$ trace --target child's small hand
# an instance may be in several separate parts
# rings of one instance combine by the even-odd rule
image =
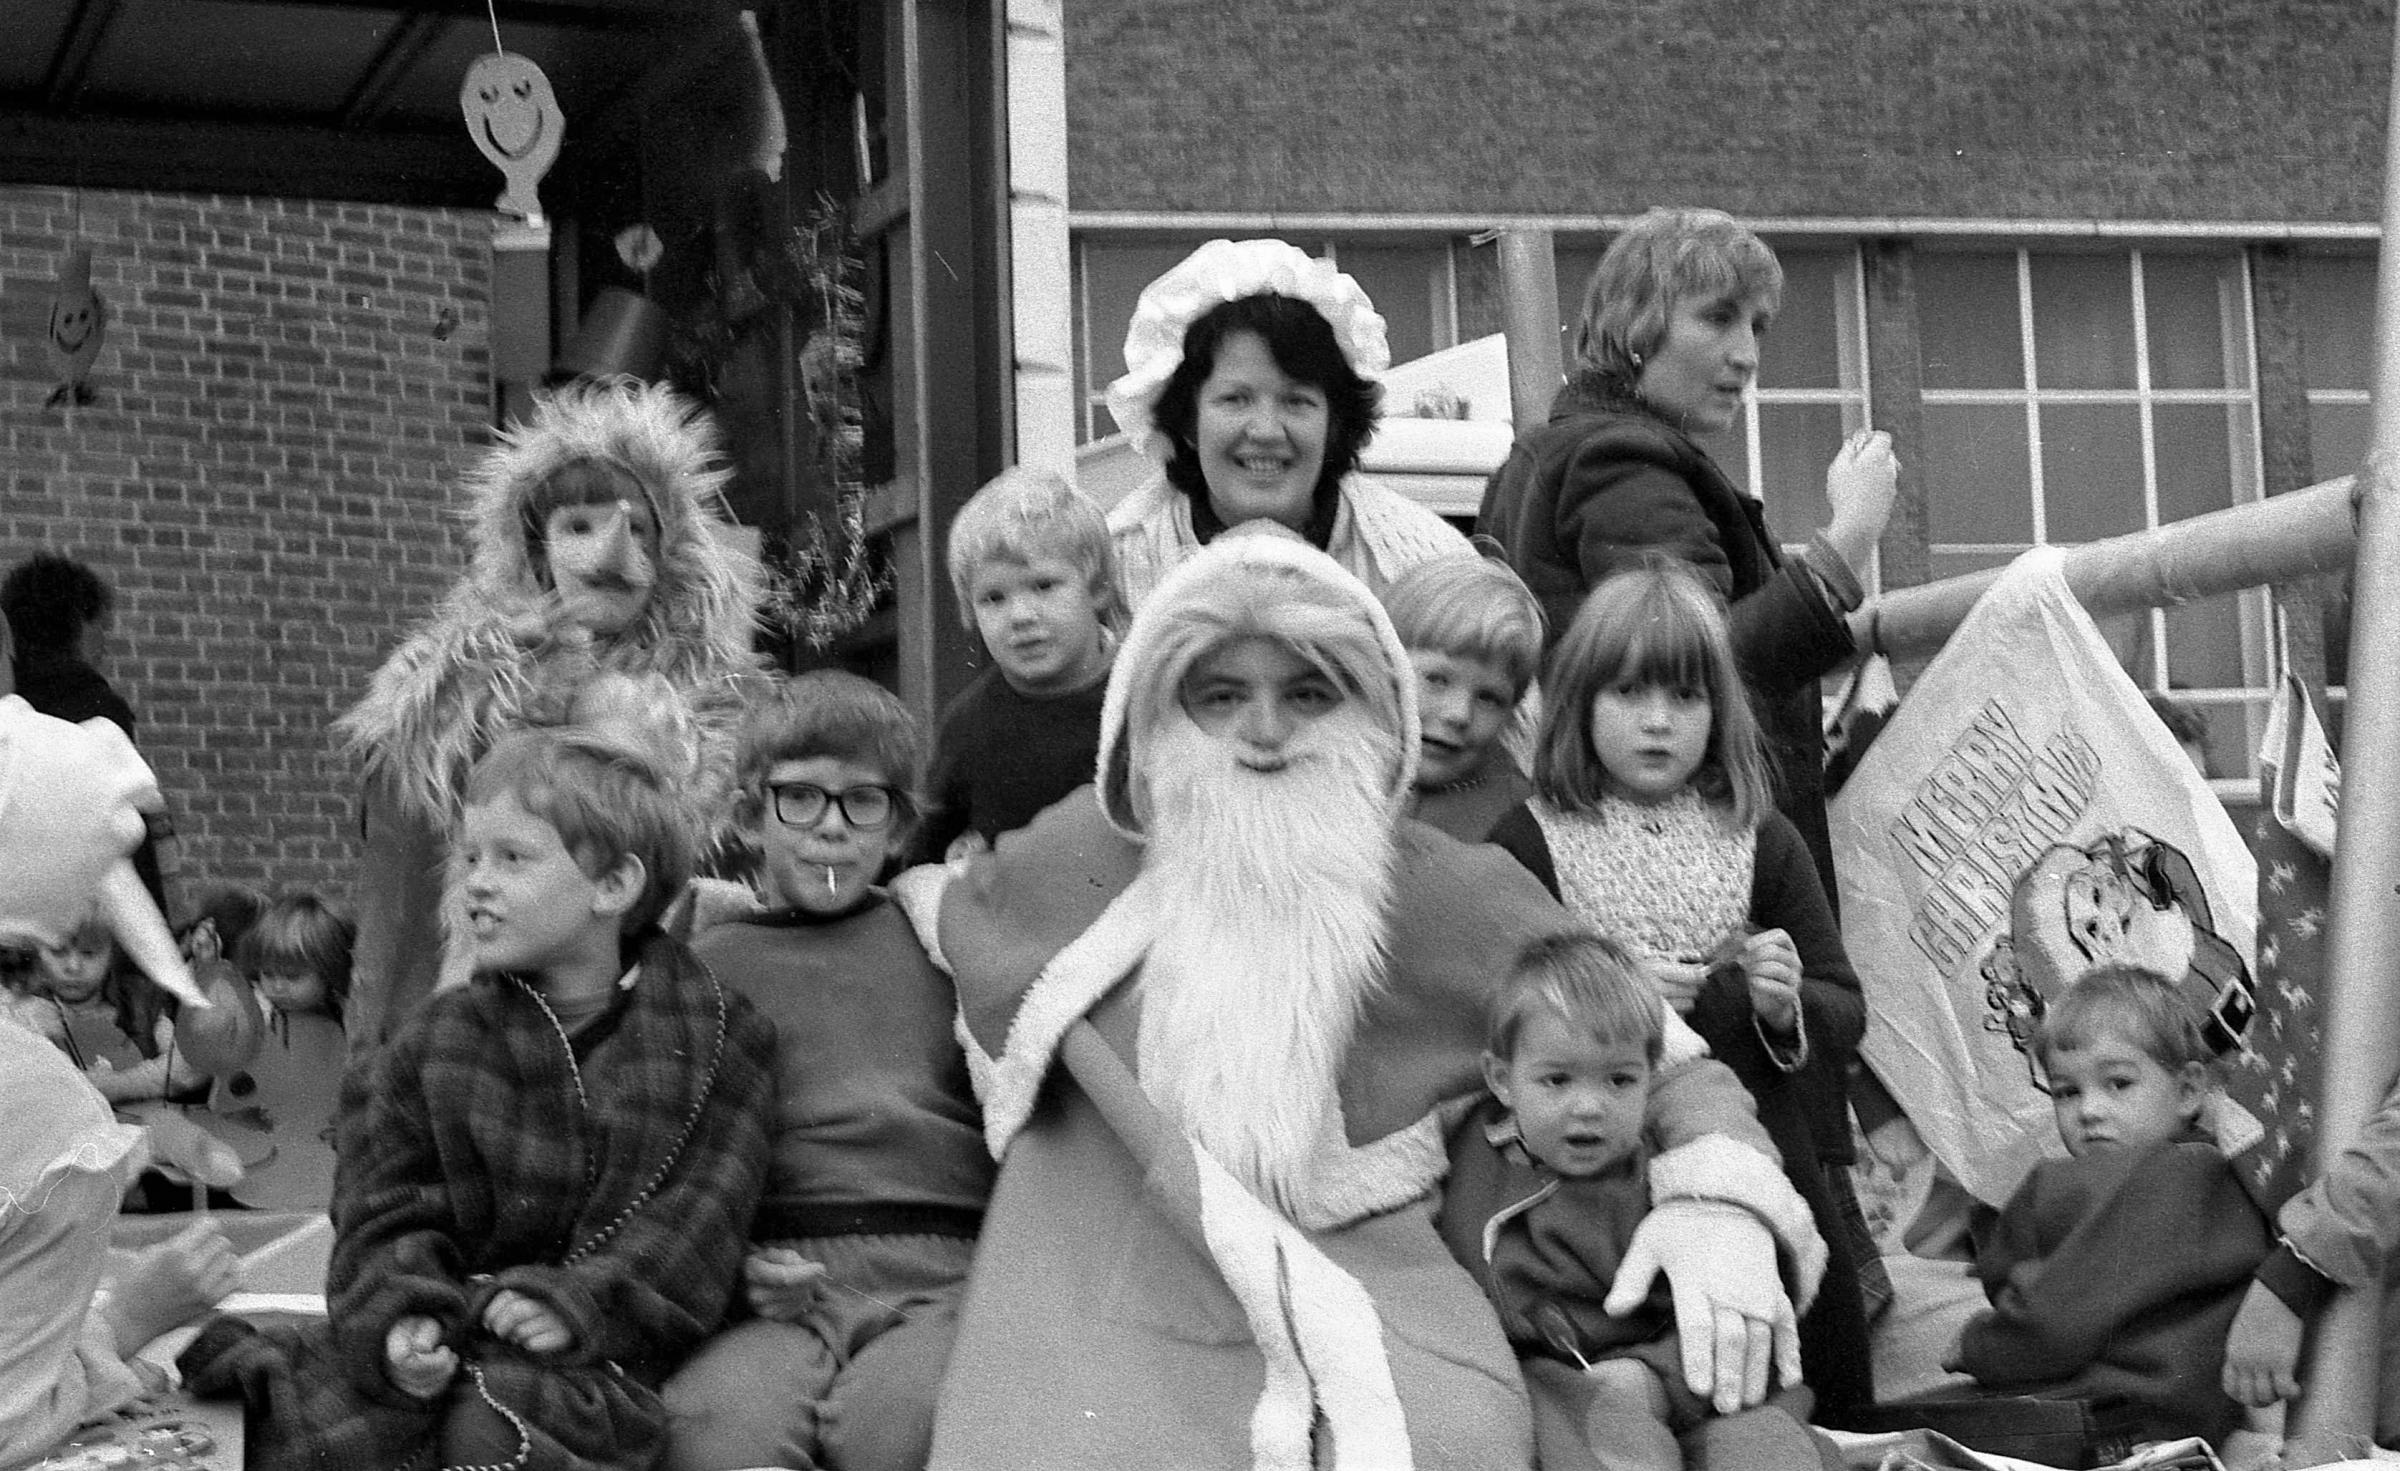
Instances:
[[[827,1278],[828,1270],[823,1264],[807,1258],[791,1248],[773,1247],[756,1249],[745,1258],[743,1273],[745,1297],[753,1312],[763,1318],[784,1322],[796,1321],[812,1307]]]
[[[1787,933],[1780,929],[1766,929],[1746,936],[1739,949],[1738,960],[1746,978],[1754,1012],[1768,1029],[1780,1034],[1790,1034],[1798,1028],[1801,966],[1797,950]]]
[[[419,1315],[400,1318],[388,1329],[385,1347],[388,1378],[404,1393],[419,1399],[431,1399],[446,1390],[460,1365],[456,1353],[441,1342],[441,1325],[433,1318]]]
[[[1658,956],[1645,956],[1640,959],[1641,969],[1667,1006],[1679,1014],[1688,1016],[1707,978],[1708,970],[1704,961],[1674,959]]]
[[[546,1303],[512,1289],[502,1289],[487,1303],[481,1321],[488,1332],[532,1355],[563,1353],[574,1345],[574,1335],[562,1317]]]
[[[2305,1326],[2301,1319],[2280,1297],[2261,1283],[2251,1283],[2228,1333],[2222,1380],[2223,1392],[2238,1402],[2256,1409],[2296,1397],[2300,1391],[2296,1373]]]

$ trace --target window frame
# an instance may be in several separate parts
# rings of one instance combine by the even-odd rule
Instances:
[[[2135,408],[2139,429],[2142,529],[2175,524],[2160,517],[2157,409],[2176,406],[2219,408],[2241,414],[2240,444],[2227,444],[2228,506],[2252,503],[2264,498],[2255,288],[2249,254],[2228,242],[2113,243],[2097,251],[2076,252],[2054,243],[1959,243],[1961,253],[2008,254],[2013,257],[2022,382],[2009,388],[1920,388],[1922,407],[2021,407],[2024,414],[2030,542],[1945,542],[1929,539],[1925,550],[1935,558],[2012,556],[2050,542],[2044,464],[2043,409],[2092,405]],[[2032,278],[2037,255],[2120,254],[2126,259],[2135,375],[2134,386],[2114,388],[2044,388],[2040,382],[2039,331]],[[2204,707],[2237,707],[2245,712],[2246,739],[2238,752],[2211,751],[2221,761],[2239,762],[2237,775],[2211,777],[2221,796],[2245,796],[2255,787],[2255,749],[2282,669],[2280,642],[2274,635],[2277,606],[2269,587],[2233,592],[2242,685],[2170,687],[2168,609],[2146,609],[2141,668],[2127,671],[2141,688]],[[2205,257],[2233,267],[2232,309],[2221,316],[2221,343],[2228,369],[2226,387],[2162,389],[2153,382],[2146,258],[2161,256]],[[1916,308],[1922,320],[1926,303],[1920,294]],[[1943,252],[1923,247],[1921,257]]]

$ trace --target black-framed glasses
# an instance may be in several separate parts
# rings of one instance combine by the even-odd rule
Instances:
[[[838,806],[847,825],[862,831],[878,830],[892,820],[896,803],[893,788],[881,785],[859,785],[836,792],[812,783],[794,782],[768,786],[777,819],[788,827],[806,827],[819,821],[830,806]]]

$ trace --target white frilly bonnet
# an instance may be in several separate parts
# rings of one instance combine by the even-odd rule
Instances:
[[[1391,362],[1385,323],[1358,282],[1329,261],[1312,256],[1284,240],[1213,240],[1206,243],[1142,290],[1127,330],[1124,349],[1127,372],[1108,386],[1104,397],[1117,424],[1145,454],[1164,463],[1172,448],[1154,422],[1154,407],[1169,378],[1181,363],[1185,333],[1196,319],[1222,303],[1269,292],[1308,301],[1327,321],[1351,368],[1369,381],[1378,379]]]

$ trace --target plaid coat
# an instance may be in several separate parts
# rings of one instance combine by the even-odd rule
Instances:
[[[401,1317],[430,1316],[481,1381],[482,1392],[514,1415],[527,1444],[526,1471],[648,1467],[661,1443],[665,1418],[655,1387],[722,1318],[731,1299],[768,1158],[774,1051],[771,1026],[671,938],[651,938],[620,1024],[577,1066],[541,1008],[519,982],[491,977],[434,997],[389,1044],[350,1071],[341,1119],[327,1324],[264,1333],[231,1319],[215,1319],[180,1360],[187,1379],[201,1394],[241,1391],[256,1427],[249,1454],[255,1469],[429,1465],[447,1411],[479,1391],[464,1370],[445,1394],[427,1402],[404,1395],[385,1377],[384,1338]],[[550,1306],[574,1333],[569,1351],[536,1359],[484,1334],[479,1318],[493,1294],[511,1287]]]

